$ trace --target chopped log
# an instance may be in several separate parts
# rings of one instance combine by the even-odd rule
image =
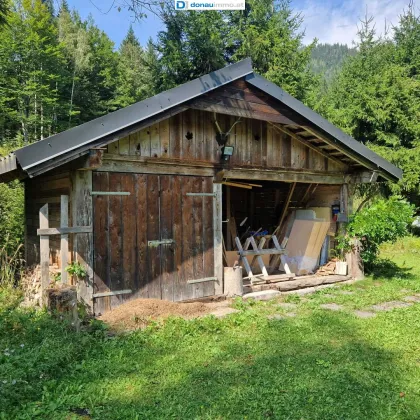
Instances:
[[[77,301],[77,294],[76,287],[65,287],[63,288],[59,288],[47,289],[46,293],[47,297],[47,308],[54,313],[66,319],[78,330],[80,326],[80,321],[78,316]]]

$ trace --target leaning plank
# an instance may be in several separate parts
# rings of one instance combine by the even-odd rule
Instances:
[[[47,289],[49,285],[49,237],[44,235],[40,237],[40,253],[41,275],[41,284],[42,304],[45,305],[47,304]],[[43,229],[47,229],[49,225],[48,216],[48,204],[45,204],[39,211],[40,227]]]
[[[61,269],[61,281],[64,285],[68,283],[68,274],[66,270],[68,263],[68,252],[69,248],[68,243],[69,238],[68,234],[62,234],[61,237],[60,249]],[[69,218],[69,214],[68,210],[69,206],[69,197],[66,195],[61,195],[60,223],[60,228],[68,228]]]
[[[284,206],[280,220],[278,226],[273,234],[273,236],[277,235],[278,232],[280,232],[282,225],[287,214],[292,197],[296,186],[296,182],[295,182],[290,185],[290,187],[286,202]]]
[[[49,236],[56,235],[84,233],[92,233],[93,231],[91,226],[81,226],[77,227],[71,227],[49,228],[43,228],[37,229],[37,235]]]

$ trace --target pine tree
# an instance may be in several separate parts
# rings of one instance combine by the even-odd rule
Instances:
[[[144,63],[144,52],[139,42],[134,33],[132,26],[131,25],[125,38],[122,42],[119,50],[118,73],[118,80],[116,94],[116,103],[118,107],[124,107],[141,100],[147,97],[149,94],[144,80],[146,71]]]
[[[9,11],[9,1],[7,0],[0,0],[0,26],[5,25],[7,22],[7,18]]]
[[[0,109],[1,117],[4,122],[6,135],[13,137],[20,131],[26,143],[49,136],[58,130],[61,116],[60,97],[60,82],[61,71],[64,65],[61,47],[58,42],[57,31],[53,18],[48,9],[40,0],[24,0],[20,3],[16,3],[14,10],[10,13],[9,24],[0,34],[0,64],[3,76],[0,82]]]

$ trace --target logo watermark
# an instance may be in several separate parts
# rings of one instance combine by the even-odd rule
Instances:
[[[245,10],[245,1],[237,2],[234,1],[230,2],[219,2],[209,1],[205,2],[186,0],[175,0],[175,9],[178,10]]]

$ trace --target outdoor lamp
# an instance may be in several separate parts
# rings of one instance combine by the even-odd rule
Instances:
[[[227,145],[222,148],[222,152],[221,159],[223,161],[228,162],[233,154],[234,150],[234,146],[227,146]]]

